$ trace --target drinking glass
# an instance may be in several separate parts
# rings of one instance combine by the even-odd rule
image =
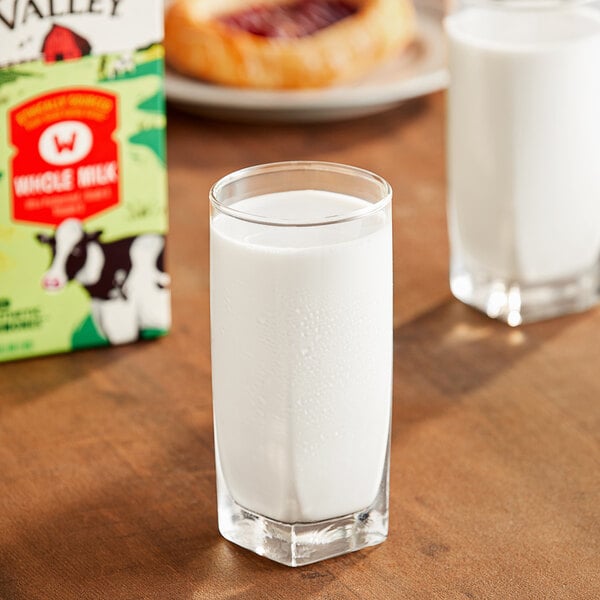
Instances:
[[[448,36],[451,82],[448,97],[448,212],[451,252],[450,280],[452,292],[458,299],[514,326],[528,322],[586,309],[598,301],[600,240],[600,13],[597,4],[578,0],[471,0],[463,2],[444,22]]]
[[[388,532],[388,484],[393,342],[391,187],[379,176],[357,168],[323,162],[286,162],[249,167],[220,179],[210,191],[211,215],[211,349],[219,530],[226,539],[288,566],[303,565],[383,542]]]

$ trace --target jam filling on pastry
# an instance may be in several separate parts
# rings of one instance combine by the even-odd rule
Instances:
[[[358,7],[345,0],[296,0],[290,3],[275,5],[255,6],[248,9],[221,17],[219,21],[229,27],[267,38],[299,38],[311,35],[318,31],[334,24],[358,12]]]

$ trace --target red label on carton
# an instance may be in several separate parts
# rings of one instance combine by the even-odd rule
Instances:
[[[102,91],[86,89],[69,89],[38,97],[11,110],[9,116],[12,143],[16,152],[12,160],[12,196],[13,218],[17,221],[51,225],[57,225],[67,218],[85,219],[119,204],[119,156],[117,143],[113,138],[117,123],[117,96]]]

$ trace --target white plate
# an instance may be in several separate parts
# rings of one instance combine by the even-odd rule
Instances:
[[[308,122],[348,119],[384,111],[408,99],[424,95],[445,88],[449,79],[446,64],[446,54],[441,9],[418,4],[419,37],[410,48],[379,68],[364,79],[353,84],[318,90],[296,91],[277,91],[251,90],[214,85],[188,78],[168,69],[166,75],[166,89],[167,99],[187,111],[207,116],[228,119]]]

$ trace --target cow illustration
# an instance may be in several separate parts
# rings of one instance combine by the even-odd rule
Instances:
[[[38,242],[49,245],[52,251],[52,260],[49,268],[42,278],[42,287],[49,292],[59,292],[71,281],[77,281],[91,297],[91,315],[98,330],[112,344],[122,344],[137,340],[142,329],[168,330],[170,326],[170,278],[163,268],[164,236],[156,234],[144,234],[108,242],[100,241],[101,231],[85,232],[80,221],[76,219],[67,219],[60,224],[52,236],[37,234]]]
[[[104,66],[107,79],[113,79],[135,72],[136,66],[135,60],[133,52],[129,51],[130,52],[125,52],[116,57],[109,59]]]

